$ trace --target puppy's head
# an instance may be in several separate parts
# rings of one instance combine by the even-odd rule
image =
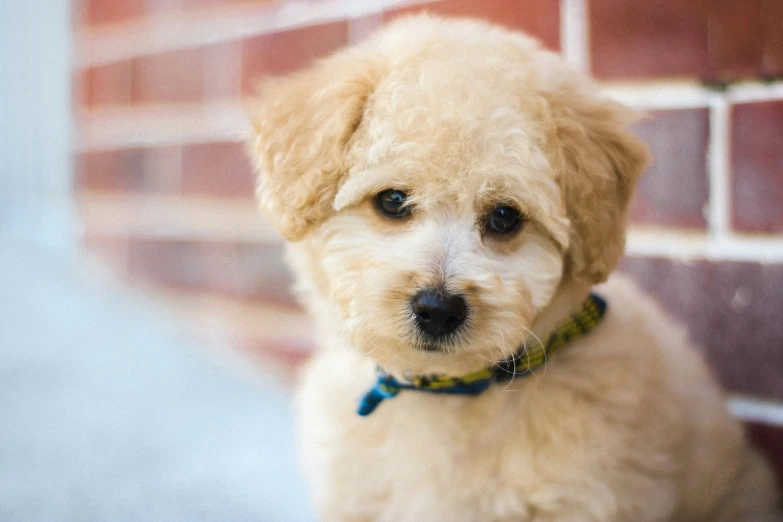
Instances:
[[[370,353],[383,364],[439,366],[443,360],[496,360],[514,353],[527,336],[532,324],[566,282],[588,286],[605,280],[623,252],[627,205],[647,157],[645,147],[623,128],[632,116],[627,109],[596,96],[587,82],[530,39],[482,23],[417,17],[394,24],[362,45],[341,52],[300,73],[262,84],[252,111],[254,133],[249,148],[259,176],[258,197],[262,210],[294,246],[300,278],[320,308],[338,312],[331,317],[359,351]]]

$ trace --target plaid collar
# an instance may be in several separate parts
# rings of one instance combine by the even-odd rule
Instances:
[[[383,400],[395,397],[401,390],[407,390],[460,395],[479,395],[495,382],[502,382],[529,375],[536,368],[545,363],[549,355],[573,339],[586,335],[601,322],[607,307],[606,301],[592,292],[578,311],[574,313],[557,328],[544,343],[540,343],[534,347],[523,346],[515,355],[493,366],[458,377],[452,377],[440,374],[417,376],[401,381],[379,368],[377,381],[373,387],[362,396],[357,413],[361,416],[366,416],[372,413]]]

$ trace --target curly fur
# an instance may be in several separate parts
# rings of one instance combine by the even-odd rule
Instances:
[[[745,440],[740,424],[729,414],[716,384],[680,329],[626,280],[615,276],[597,290],[609,300],[609,313],[597,330],[563,349],[541,372],[473,397],[448,397],[409,392],[385,403],[367,419],[355,415],[356,398],[372,384],[376,363],[396,375],[430,373],[464,374],[514,354],[521,344],[543,338],[614,269],[623,251],[627,208],[635,183],[649,159],[645,146],[624,127],[634,116],[630,110],[595,95],[593,85],[531,39],[481,22],[419,16],[397,22],[359,46],[342,51],[293,76],[263,82],[251,108],[254,132],[248,147],[258,173],[258,199],[262,210],[287,239],[300,295],[317,322],[319,350],[305,370],[299,396],[301,447],[315,506],[324,521],[690,521],[773,520],[774,486],[770,471]],[[410,312],[410,299],[418,290],[436,285],[465,296],[469,306],[468,322],[435,351],[425,351]],[[497,204],[514,205],[526,214],[526,224],[518,234],[501,238],[487,234],[481,223]],[[411,217],[397,221],[382,217],[372,203],[375,194],[391,187],[410,193]]]

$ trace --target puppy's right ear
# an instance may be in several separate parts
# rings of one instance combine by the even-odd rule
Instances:
[[[248,143],[248,151],[258,176],[256,195],[262,211],[289,241],[300,240],[309,228],[322,222],[332,211],[332,203],[339,184],[346,170],[345,151],[348,140],[360,124],[365,104],[383,74],[381,62],[350,48],[317,63],[308,69],[286,77],[266,80],[259,85],[257,97],[250,102],[252,134]]]

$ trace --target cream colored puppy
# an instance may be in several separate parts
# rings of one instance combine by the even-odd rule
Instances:
[[[648,161],[646,147],[624,127],[634,116],[625,108],[597,96],[590,83],[528,37],[475,21],[414,17],[394,24],[364,43],[338,53],[303,72],[263,83],[252,113],[254,131],[249,148],[259,176],[258,193],[261,209],[289,241],[289,256],[298,277],[297,290],[316,320],[318,350],[304,372],[299,401],[302,454],[316,509],[323,521],[597,521],[604,522],[773,520],[774,484],[768,468],[746,441],[739,423],[729,414],[718,387],[682,332],[626,280],[614,278],[589,298],[592,287],[605,281],[623,253],[626,213],[635,183]]]

